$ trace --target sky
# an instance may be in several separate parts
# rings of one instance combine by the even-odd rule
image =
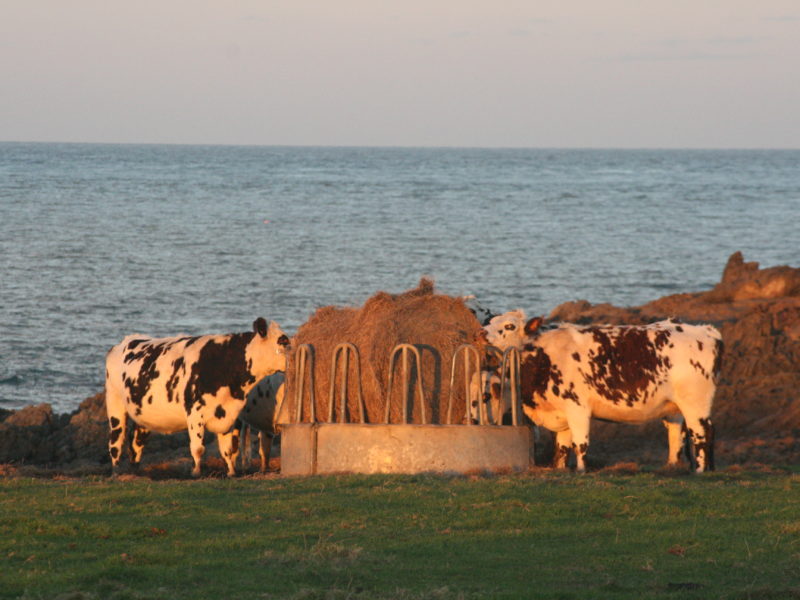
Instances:
[[[0,141],[18,141],[275,145],[637,148],[800,148],[800,1],[796,0],[235,0],[137,0],[0,0]]]

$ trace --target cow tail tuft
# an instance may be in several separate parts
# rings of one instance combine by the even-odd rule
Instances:
[[[251,461],[251,429],[249,425],[243,421],[240,421],[241,425],[241,449],[240,453],[242,472],[246,473]]]

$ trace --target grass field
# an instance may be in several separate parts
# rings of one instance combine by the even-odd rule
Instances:
[[[455,599],[460,598],[772,598],[800,598],[800,474],[787,471],[727,471],[697,476],[664,472],[630,472],[611,469],[582,476],[541,470],[526,474],[483,477],[395,476],[347,476],[283,479],[279,477],[157,481],[136,477],[113,480],[97,477],[53,479],[14,477],[0,479],[0,598],[120,599],[333,598]]]

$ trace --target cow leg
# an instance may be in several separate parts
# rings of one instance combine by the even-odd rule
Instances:
[[[239,451],[240,427],[237,423],[229,432],[217,434],[218,445],[220,453],[227,465],[228,469],[227,476],[232,477],[236,475],[235,465]]]
[[[571,447],[572,449],[572,431],[569,429],[566,430],[555,432],[553,467],[557,469],[565,469],[567,466],[567,461]]]
[[[150,431],[145,428],[135,424],[130,447],[131,455],[131,465],[137,468],[141,459],[143,450],[150,433]]]
[[[192,472],[192,477],[199,477],[201,473],[201,462],[205,451],[204,442],[205,425],[202,420],[202,416],[199,411],[194,411],[188,415],[187,420],[191,455],[194,461]]]
[[[662,422],[666,428],[668,433],[668,457],[667,464],[670,466],[675,466],[681,463],[681,453],[684,447],[685,439],[684,419],[682,415],[671,415],[662,419]]]
[[[127,422],[127,415],[124,409],[121,411],[113,411],[110,403],[107,408],[108,412],[109,436],[108,448],[112,464],[112,474],[116,475],[119,471],[119,465],[122,455],[122,450],[124,446]]]
[[[570,419],[570,427],[572,434],[572,449],[574,450],[576,459],[576,471],[579,473],[584,473],[586,469],[585,461],[589,445],[589,437],[590,415],[584,417]]]
[[[269,462],[273,437],[273,436],[263,431],[259,433],[259,453],[261,462],[260,473],[266,473],[269,469]]]
[[[714,426],[710,418],[691,418],[687,416],[686,423],[688,434],[694,453],[694,462],[693,467],[696,472],[700,473],[709,470],[714,471],[714,451],[715,433]]]

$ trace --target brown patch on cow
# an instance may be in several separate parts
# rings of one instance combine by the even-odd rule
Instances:
[[[574,352],[571,356],[576,362],[580,362],[581,360],[580,354],[578,352]]]
[[[616,404],[622,402],[631,407],[635,402],[644,402],[648,400],[648,390],[669,367],[667,358],[660,352],[669,342],[670,334],[668,330],[655,330],[652,341],[645,329],[634,327],[625,327],[612,330],[604,328],[588,328],[598,348],[589,352],[589,362],[590,372],[583,374],[585,382],[590,385],[604,398]]]
[[[553,465],[556,466],[562,463],[565,465],[569,454],[570,448],[565,445],[556,445],[553,458]]]
[[[120,427],[115,427],[115,428],[111,430],[109,438],[110,443],[113,444],[117,442],[122,432],[122,428]]]
[[[704,469],[710,471],[714,471],[715,469],[714,453],[715,437],[715,428],[710,418],[701,418],[700,423],[703,429],[702,441],[696,445],[696,453],[699,449],[704,451],[705,462]]]
[[[660,329],[655,331],[653,343],[657,351],[662,350],[665,346],[669,345],[671,347],[674,345],[670,343],[671,333],[669,330],[664,329],[662,330]],[[647,335],[647,332],[643,330],[638,330],[639,331],[644,331],[645,335]],[[631,330],[637,330],[636,328],[631,328]]]
[[[699,361],[695,361],[694,359],[690,359],[689,362],[691,366],[701,374],[704,378],[708,379],[709,375],[703,366]]]
[[[571,400],[577,404],[580,404],[580,402],[576,392],[575,391],[575,383],[572,381],[570,381],[568,389],[563,391],[563,398]]]
[[[526,352],[520,366],[520,384],[521,394],[524,401],[531,399],[536,394],[544,397],[549,387],[551,370],[553,366],[549,356],[542,348],[534,347],[532,351]]]

